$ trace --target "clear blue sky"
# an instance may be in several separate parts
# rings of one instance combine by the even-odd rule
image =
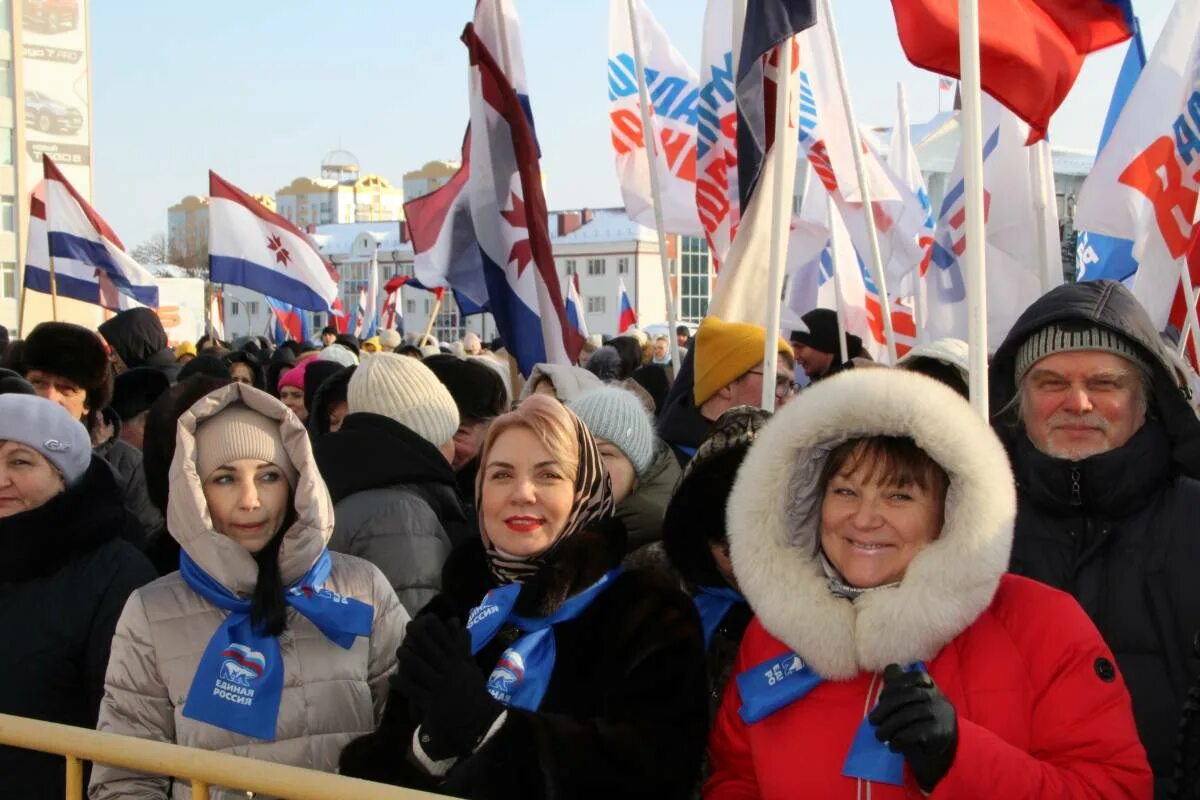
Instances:
[[[272,194],[299,175],[317,176],[322,155],[340,145],[357,155],[363,170],[379,173],[399,186],[402,174],[432,159],[457,157],[467,115],[466,52],[458,38],[474,7],[472,0],[259,0],[144,3],[93,1],[91,28],[94,118],[94,202],[129,247],[166,228],[166,208],[188,194],[206,194],[209,167],[248,191]],[[608,0],[517,0],[529,86],[547,177],[548,202],[552,208],[615,205],[621,203],[608,136],[606,78]],[[902,56],[888,0],[833,0],[857,113],[862,124],[893,124],[895,116],[895,83],[905,82],[914,123],[936,113],[936,77],[910,66]],[[1056,144],[1094,149],[1124,45],[1090,57],[1074,90],[1053,121],[1051,135]],[[698,71],[704,0],[646,0],[679,49]],[[1172,5],[1170,0],[1135,0],[1150,50]]]

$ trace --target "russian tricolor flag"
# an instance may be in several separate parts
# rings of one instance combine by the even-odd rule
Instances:
[[[55,289],[58,295],[118,310],[144,305],[158,307],[158,290],[153,275],[127,254],[118,236],[67,180],[55,163],[43,154],[44,179],[40,204],[36,188],[31,206],[30,237],[25,276],[25,287],[42,292],[50,292],[49,264],[52,257],[55,276]],[[34,248],[34,239],[43,235],[46,249]]]
[[[619,316],[618,333],[623,333],[637,325],[637,317],[622,279],[619,279]]]
[[[282,216],[266,208],[247,193],[210,171],[209,246],[210,280],[243,286],[302,309],[325,312],[331,311],[337,295],[338,286],[320,255],[307,236]]]
[[[585,339],[589,336],[584,316],[580,293],[578,274],[574,274],[567,284],[567,295],[565,303],[566,314],[569,324]]]

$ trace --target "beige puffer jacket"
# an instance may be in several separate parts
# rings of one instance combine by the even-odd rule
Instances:
[[[206,645],[227,614],[189,589],[178,571],[135,591],[125,606],[114,636],[97,729],[331,772],[336,769],[341,750],[353,738],[373,731],[380,720],[396,655],[408,617],[382,573],[368,561],[332,552],[332,569],[326,588],[373,605],[375,616],[371,637],[359,637],[348,651],[333,643],[296,610],[288,608],[287,628],[278,639],[284,663],[284,681],[275,742],[254,739],[182,716],[191,681]],[[333,505],[313,459],[307,431],[290,410],[269,395],[240,384],[231,384],[202,398],[179,418],[176,454],[171,466],[167,527],[188,555],[208,574],[239,595],[248,598],[257,580],[257,566],[249,552],[213,529],[196,467],[195,432],[198,423],[237,401],[278,421],[286,451],[299,472],[294,494],[297,520],[284,534],[279,559],[283,582],[290,585],[308,571],[324,548],[333,530]],[[96,764],[89,789],[89,798],[190,798],[188,784]],[[246,794],[213,790],[211,798],[244,798]]]

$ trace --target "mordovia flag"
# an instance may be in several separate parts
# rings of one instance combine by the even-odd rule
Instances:
[[[567,295],[565,303],[565,309],[569,324],[585,339],[589,336],[584,315],[580,292],[578,275],[576,272],[567,283]]]
[[[525,88],[517,17],[509,0],[478,0],[474,23],[467,26],[462,37],[470,52],[471,172],[467,185],[475,233],[481,251],[488,292],[488,310],[493,314],[502,339],[517,361],[520,371],[527,376],[538,362],[568,365],[575,362],[583,340],[567,321],[549,237],[548,214],[542,188],[538,151]],[[503,56],[507,70],[497,60]]]
[[[337,284],[319,253],[309,238],[284,217],[266,208],[242,190],[210,171],[209,244],[210,281],[240,285],[306,310],[329,312],[337,295]]]
[[[993,348],[1002,341],[1021,312],[1042,294],[1042,266],[1046,261],[1046,253],[1039,252],[1037,215],[1032,168],[1037,149],[1026,146],[1030,128],[990,96],[982,96],[984,201],[985,211],[988,314],[988,341]],[[930,266],[922,283],[925,319],[920,327],[928,340],[946,337],[967,339],[967,311],[962,257],[966,248],[965,211],[965,189],[961,151],[947,182],[948,189],[942,204]],[[1052,241],[1058,241],[1057,203],[1051,201],[1046,208],[1046,227]]]
[[[117,311],[142,305],[158,307],[158,288],[152,275],[125,252],[123,244],[109,226],[65,178],[53,161],[43,154],[44,181],[35,190],[31,206],[30,239],[27,254],[25,285],[29,289],[49,293],[50,289],[49,263],[52,256],[55,275],[55,290],[60,295]],[[43,202],[39,210],[38,193],[40,188]]]
[[[225,340],[224,312],[223,307],[223,294],[218,287],[212,292],[210,300],[206,331],[209,336],[221,341]]]
[[[618,309],[619,313],[618,328],[618,333],[621,334],[637,326],[637,317],[622,279],[619,279],[618,288]]]
[[[748,5],[741,43],[736,84],[738,115],[737,127],[738,167],[741,219],[724,268],[717,283],[708,313],[719,318],[766,325],[768,309],[762,292],[772,236],[772,203],[775,193],[775,163],[781,159],[786,182],[794,182],[799,132],[797,120],[788,117],[787,130],[796,132],[775,140],[775,100],[777,91],[787,91],[790,100],[798,94],[800,52],[794,35],[815,23],[815,11],[811,1],[765,0]],[[780,75],[779,57],[785,47],[790,49],[791,71],[786,75]],[[789,109],[796,109],[793,101],[788,103]]]
[[[367,290],[366,284],[361,284],[359,290],[355,315],[356,323],[354,333],[359,339],[366,338],[366,329],[368,325]]]
[[[1133,18],[1129,0],[985,0],[979,3],[980,60],[983,90],[1031,126],[1030,143],[1044,138],[1050,118],[1071,89],[1087,54],[1124,41],[1132,36]],[[911,64],[951,77],[960,77],[958,3],[941,0],[891,0],[901,43]],[[1195,0],[1180,0],[1181,4],[1196,6]]]
[[[1099,155],[1077,198],[1076,223],[1081,230],[1134,241],[1132,253],[1139,265],[1131,288],[1158,328],[1165,329],[1180,285],[1181,268],[1191,238],[1198,192],[1197,159],[1200,155],[1200,92],[1196,78],[1200,65],[1200,4],[1192,0],[1177,0],[1149,59],[1112,132],[1111,138]]]
[[[1133,254],[1134,241],[1128,239],[1116,238],[1086,231],[1079,231],[1077,242],[1076,281],[1110,279],[1131,283],[1138,266]],[[1144,44],[1138,22],[1135,17],[1135,34],[1130,43],[1115,84],[1097,151],[1102,152],[1106,146],[1118,119],[1146,63]]]
[[[632,7],[637,19],[647,94],[650,102],[651,141],[661,195],[664,229],[670,232],[689,235],[702,234],[696,206],[697,108],[699,84],[696,74],[670,42],[667,35],[642,0],[633,0]],[[610,103],[611,140],[616,156],[616,164],[627,216],[644,226],[656,227],[647,151],[643,133],[640,99],[628,0],[610,0],[609,28],[608,91]]]
[[[709,0],[704,17],[700,87],[697,116],[696,205],[712,257],[714,269],[719,269],[726,259],[740,219],[739,196],[737,178],[737,151],[736,138],[737,116],[733,58],[738,49],[732,39],[735,12],[733,0]]]

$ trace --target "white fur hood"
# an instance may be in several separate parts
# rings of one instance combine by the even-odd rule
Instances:
[[[1008,563],[1016,507],[1014,483],[1005,450],[988,425],[951,389],[925,376],[891,369],[865,369],[841,373],[807,389],[766,424],[738,473],[727,511],[732,561],[740,587],[766,630],[791,648],[826,679],[848,679],[863,671],[880,671],[888,664],[930,660],[980,615],[990,603]],[[853,602],[832,595],[818,557],[820,501],[816,485],[828,452],[847,439],[875,435],[909,436],[945,470],[950,478],[942,534],[916,555],[898,586],[865,593]]]

